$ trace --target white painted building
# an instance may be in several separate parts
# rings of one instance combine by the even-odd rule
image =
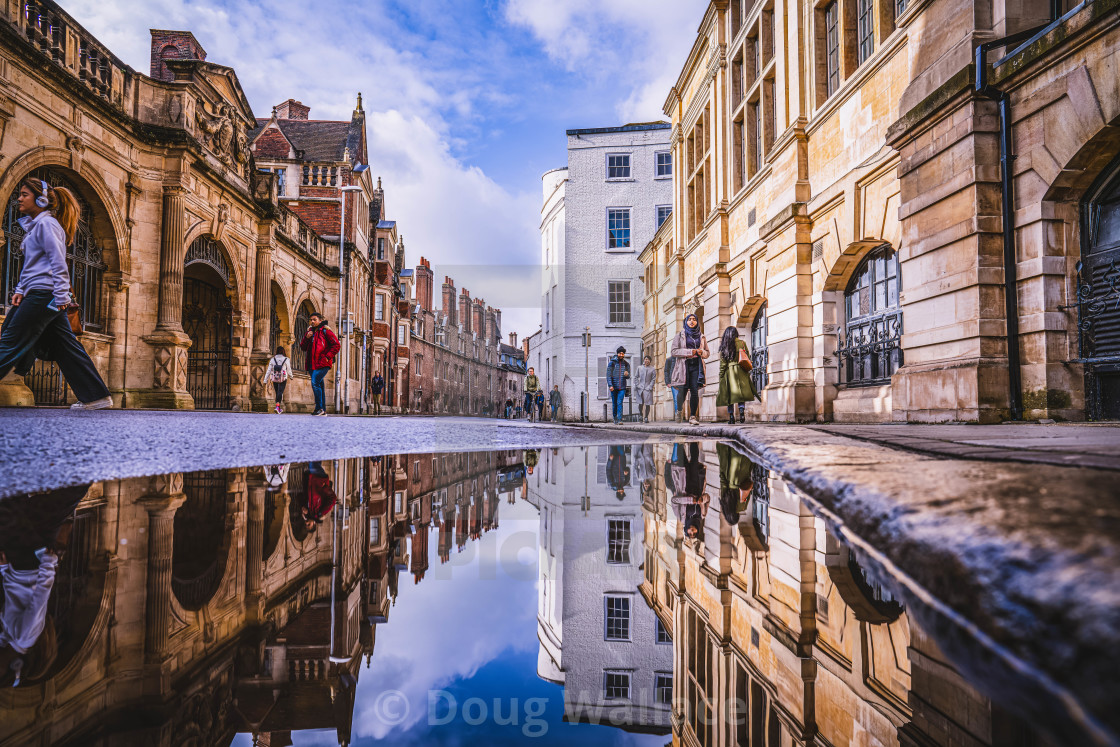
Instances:
[[[541,341],[534,351],[544,365],[537,371],[549,391],[554,383],[561,385],[566,419],[578,419],[587,376],[591,419],[602,420],[608,394],[605,379],[606,362],[620,344],[626,347],[630,358],[640,361],[642,338],[642,264],[636,259],[672,208],[672,165],[668,122],[568,131],[568,167],[547,172],[542,178],[543,200],[541,215],[542,264]],[[589,328],[593,339],[586,367],[581,335]]]
[[[540,511],[540,539],[538,615],[538,676],[564,686],[565,720],[598,723],[635,731],[669,733],[673,667],[672,639],[637,589],[643,581],[643,518],[640,491],[641,464],[652,464],[652,455],[640,459],[640,449],[651,450],[653,445],[544,449],[533,475],[527,476],[528,499]]]

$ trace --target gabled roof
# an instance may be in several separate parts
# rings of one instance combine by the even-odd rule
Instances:
[[[350,122],[345,122],[310,120],[277,120],[276,124],[281,132],[297,151],[302,153],[303,160],[312,161],[342,161],[346,150],[350,133]],[[249,133],[249,140],[254,141],[270,120],[266,119],[256,119],[258,126]],[[352,158],[358,154],[351,149]]]

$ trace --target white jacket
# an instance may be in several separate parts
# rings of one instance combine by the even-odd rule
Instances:
[[[267,384],[272,382],[272,375],[274,367],[281,362],[281,370],[283,374],[283,380],[286,381],[292,377],[292,370],[290,360],[287,356],[275,355],[268,363],[266,367],[263,379],[263,383]]]
[[[55,578],[58,559],[56,555],[42,548],[35,553],[41,562],[38,570],[15,570],[8,564],[0,565],[0,577],[3,583],[4,605],[0,619],[0,647],[7,645],[22,654],[27,652],[36,642],[43,631],[47,615],[47,605]]]

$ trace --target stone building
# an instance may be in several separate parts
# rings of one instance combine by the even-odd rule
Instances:
[[[47,607],[52,654],[16,688],[6,686],[0,694],[0,742],[15,744],[87,743],[91,740],[123,744],[178,745],[186,737],[202,744],[228,743],[238,731],[277,739],[294,729],[331,728],[341,745],[350,743],[355,689],[362,657],[372,652],[373,632],[360,614],[367,538],[366,504],[370,464],[357,459],[318,463],[338,498],[338,507],[311,532],[299,517],[308,489],[308,464],[206,471],[102,482],[33,496],[35,511],[67,493],[75,493],[68,549],[60,563]],[[337,558],[337,582],[332,586],[332,558]],[[24,497],[5,498],[8,509]],[[333,521],[344,510],[350,521]]]
[[[647,342],[665,347],[687,311],[698,311],[710,339],[732,323],[751,341],[764,402],[747,405],[751,418],[771,420],[998,422],[1009,417],[1080,419],[1117,416],[1116,317],[1108,308],[1115,291],[1112,265],[1118,143],[1113,133],[1120,109],[1111,66],[1116,54],[1120,10],[1111,2],[879,2],[852,0],[816,3],[809,13],[782,2],[715,0],[709,4],[692,49],[664,107],[673,120],[674,190],[672,230],[645,253],[647,295],[663,298],[647,307]],[[715,387],[709,386],[701,411],[714,417]],[[1000,176],[1001,152],[1012,158],[1006,179]],[[708,381],[715,381],[718,361],[708,363]]]
[[[609,394],[605,379],[607,360],[620,344],[626,346],[631,357],[640,355],[642,345],[641,282],[642,265],[635,258],[671,211],[673,162],[669,146],[670,126],[664,122],[567,131],[568,165],[548,172],[542,177],[541,242],[542,275],[540,343],[533,346],[543,365],[536,370],[543,386],[561,385],[565,419],[578,419],[585,378],[585,356],[581,340],[586,330],[592,334],[589,410],[596,419]]]
[[[655,467],[643,483],[645,550],[639,594],[673,638],[672,723],[675,743],[716,747],[739,745],[900,745],[904,747],[962,744],[993,747],[1010,744],[1053,744],[969,684],[900,603],[862,567],[857,559],[779,478],[760,465],[745,462],[747,500],[735,489],[733,499],[746,508],[731,512],[721,506],[721,476],[728,468],[718,450],[733,447],[684,444],[653,446]],[[711,501],[707,509],[690,512],[674,502],[673,478],[682,471],[696,473]],[[685,524],[699,528],[693,537],[686,532]]]
[[[442,294],[441,307],[434,305],[434,274],[428,260],[422,257],[411,275],[415,296],[402,303],[404,307],[411,306],[411,330],[402,325],[402,339],[410,338],[410,362],[407,407],[410,411],[428,414],[451,414],[493,417],[502,411],[506,397],[503,393],[506,387],[516,384],[519,393],[524,371],[515,371],[501,356],[501,310],[487,305],[483,299],[472,299],[468,289],[457,290],[453,279],[446,276],[441,288]]]
[[[82,339],[119,406],[240,410],[266,407],[268,394],[262,385],[265,363],[277,343],[290,341],[308,308],[323,310],[337,325],[339,266],[337,235],[338,208],[321,180],[358,181],[363,209],[351,208],[347,232],[353,239],[348,306],[368,330],[363,299],[369,279],[367,208],[372,189],[368,176],[352,172],[366,145],[360,102],[350,123],[336,123],[329,138],[313,141],[301,155],[279,148],[283,129],[298,126],[299,102],[281,104],[268,129],[272,151],[251,138],[260,127],[232,69],[207,61],[207,53],[189,31],[152,31],[150,75],[129,68],[54,2],[43,2],[0,5],[0,192],[8,197],[0,259],[0,315],[5,314],[21,265],[15,196],[19,181],[30,175],[71,188],[81,202],[82,216],[68,259],[86,325]],[[0,402],[7,404],[63,404],[71,398],[53,363],[38,363],[23,381],[13,374],[0,385]],[[310,409],[312,401],[307,377],[297,374],[287,397],[293,409]],[[254,145],[273,173],[257,172]],[[350,398],[353,403],[362,390],[351,377]],[[307,191],[302,204],[290,198]]]

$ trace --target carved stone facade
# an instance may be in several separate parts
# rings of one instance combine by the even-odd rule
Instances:
[[[0,3],[0,193],[10,200],[19,182],[30,174],[72,188],[82,204],[83,215],[72,261],[81,265],[89,287],[75,288],[86,313],[83,341],[120,407],[262,410],[272,400],[261,381],[274,342],[291,346],[300,303],[311,304],[337,325],[339,283],[338,234],[323,236],[277,195],[278,176],[257,171],[249,133],[260,126],[232,69],[207,61],[205,51],[188,31],[152,31],[152,75],[130,69],[53,2]],[[349,289],[356,330],[368,329],[365,313],[369,275],[364,220],[373,186],[368,176],[353,180],[364,187],[348,228]],[[63,404],[73,400],[53,364],[39,362],[24,379],[12,374],[0,386],[0,404]],[[20,265],[18,228],[6,217],[0,251],[0,318],[6,313]],[[291,409],[310,410],[313,402],[307,376],[298,373],[285,394]],[[357,365],[349,379],[352,408],[361,402]],[[360,361],[362,347],[357,333],[350,335],[351,360]],[[328,378],[328,402],[334,407],[334,379]],[[356,146],[364,150],[364,114]]]
[[[747,416],[760,420],[996,422],[1012,417],[1071,419],[1120,416],[1120,350],[1090,343],[1114,338],[1120,318],[1107,312],[1109,263],[1115,239],[1085,215],[1112,215],[1120,150],[1114,131],[1120,119],[1120,102],[1111,71],[1120,43],[1120,9],[1115,2],[866,2],[851,0],[815,3],[812,9],[748,0],[710,2],[692,51],[664,106],[674,125],[674,210],[671,233],[656,239],[643,255],[646,272],[646,341],[663,358],[686,313],[698,311],[710,342],[734,324],[764,364],[762,402],[747,404]],[[714,419],[718,359],[709,358],[702,415]],[[1001,179],[1000,97],[1005,101],[1010,179]],[[987,44],[978,76],[973,51],[981,40]]]

